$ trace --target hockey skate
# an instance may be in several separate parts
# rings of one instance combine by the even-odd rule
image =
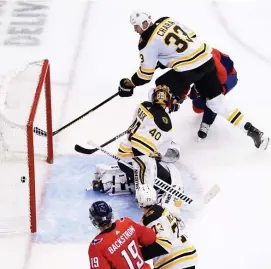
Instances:
[[[254,143],[256,148],[260,148],[266,150],[269,144],[270,139],[268,139],[270,138],[263,135],[265,134],[253,126],[250,122],[247,122],[244,127],[244,128],[247,132],[247,135],[253,139]]]
[[[201,139],[205,139],[207,136],[210,126],[209,124],[202,122],[201,123],[200,128],[198,132],[198,143]]]

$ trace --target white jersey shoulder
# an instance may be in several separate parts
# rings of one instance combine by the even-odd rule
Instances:
[[[154,268],[163,268],[163,266],[167,266],[167,268],[179,268],[181,263],[181,268],[189,267],[195,265],[197,261],[197,253],[195,247],[191,245],[187,237],[181,234],[180,235],[180,230],[179,225],[175,217],[172,216],[167,209],[165,209],[158,205],[154,205],[144,216],[142,221],[144,225],[153,229],[157,235],[157,240],[155,241],[169,253],[155,258],[154,259]]]
[[[177,22],[177,21],[171,18],[166,17],[158,20],[147,31],[142,34],[142,38],[139,44],[139,50],[141,61],[141,65],[137,73],[140,78],[148,80],[151,79],[158,61],[165,66],[181,72],[197,68],[209,60],[212,56],[210,47],[199,39],[196,36],[195,32],[191,30],[186,26]]]
[[[171,144],[172,140],[172,127],[171,120],[167,112],[164,111],[164,109],[159,107],[160,106],[155,107],[149,102],[143,102],[137,107],[133,123],[130,128],[130,132],[129,139],[132,147],[136,149],[140,152],[147,156],[152,155],[158,154],[164,155]]]

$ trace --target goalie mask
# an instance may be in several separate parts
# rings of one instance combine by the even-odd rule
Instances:
[[[140,185],[138,190],[136,192],[136,201],[139,206],[140,207],[142,208],[154,205],[157,203],[157,195],[155,189],[151,186],[144,184],[145,185]]]
[[[152,97],[152,102],[156,104],[158,104],[164,107],[164,108],[168,107],[169,104],[171,99],[171,95],[169,87],[168,87],[165,85],[159,85],[153,90]]]
[[[113,218],[112,207],[105,202],[103,201],[98,201],[94,203],[93,203],[91,207],[89,209],[89,217],[92,223],[95,227],[99,228],[103,226],[111,223]]]

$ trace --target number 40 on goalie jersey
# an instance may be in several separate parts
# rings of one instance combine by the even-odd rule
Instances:
[[[150,102],[143,102],[137,107],[132,125],[129,127],[130,133],[121,143],[118,150],[118,157],[131,157],[139,155],[155,156],[159,154],[164,155],[169,147],[172,141],[172,125],[171,120],[169,116],[165,110],[161,107],[154,105]]]

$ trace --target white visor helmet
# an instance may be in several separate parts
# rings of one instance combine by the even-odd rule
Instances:
[[[144,21],[148,21],[149,26],[152,21],[151,16],[146,12],[138,11],[133,12],[130,16],[130,22],[133,26],[137,25],[141,27],[142,27]]]

